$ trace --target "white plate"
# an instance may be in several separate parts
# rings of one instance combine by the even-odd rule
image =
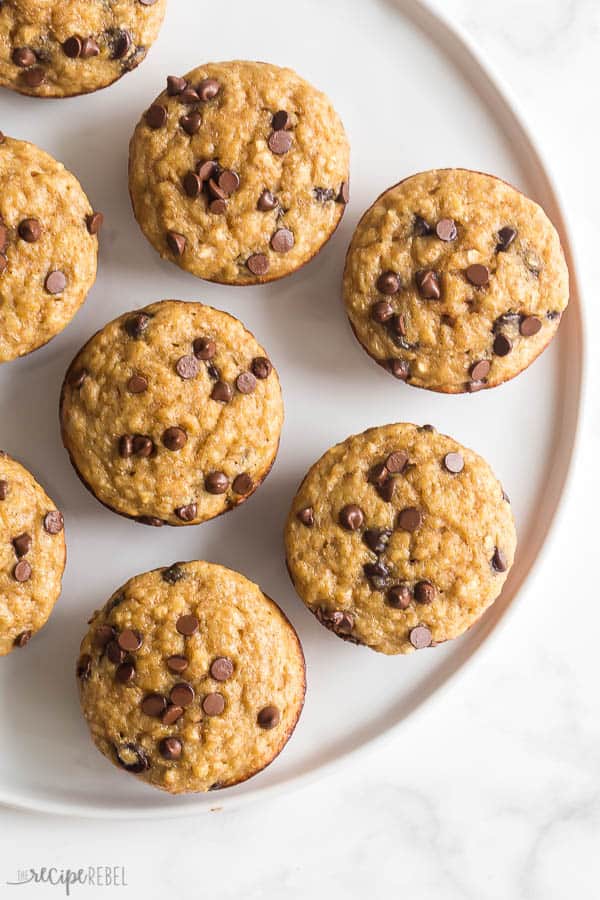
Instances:
[[[106,212],[98,280],[84,308],[65,332],[32,356],[1,367],[0,402],[3,446],[37,474],[66,515],[69,556],[63,594],[46,628],[27,649],[0,661],[0,802],[39,810],[99,816],[178,815],[240,804],[307,779],[399,725],[458,671],[488,637],[522,589],[545,541],[563,491],[573,449],[580,402],[583,357],[580,306],[573,274],[571,306],[554,344],[529,371],[496,390],[462,397],[436,395],[398,384],[368,359],[352,336],[339,298],[344,252],[359,216],[381,191],[410,173],[434,167],[463,166],[494,173],[518,185],[542,203],[568,243],[553,185],[514,109],[461,38],[417,0],[305,0],[301,2],[221,0],[216,17],[208,17],[206,4],[172,0],[160,39],[141,68],[102,93],[66,101],[39,101],[2,92],[1,129],[41,145],[78,174],[95,207]],[[73,669],[88,614],[132,574],[185,558],[206,558],[240,570],[276,598],[297,627],[306,651],[309,689],[304,713],[290,745],[271,767],[241,787],[205,796],[172,799],[113,769],[93,748],[79,713]],[[369,426],[400,420],[432,424],[486,456],[512,498],[520,539],[518,558],[501,599],[465,637],[426,653],[391,659],[340,641],[320,626],[296,597],[285,573],[281,529],[295,488],[310,464],[330,445]],[[289,279],[261,288],[236,289],[206,284],[160,260],[141,234],[131,214],[127,190],[127,144],[135,122],[171,73],[182,73],[207,59],[256,58],[291,66],[328,93],[344,119],[352,145],[352,199],[338,234],[313,263]],[[287,416],[278,463],[258,494],[239,510],[197,528],[154,530],[125,520],[103,509],[80,485],[60,444],[56,409],[61,378],[74,353],[91,333],[121,312],[167,297],[205,301],[238,315],[266,346],[282,377]]]

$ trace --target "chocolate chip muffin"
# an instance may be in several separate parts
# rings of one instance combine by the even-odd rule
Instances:
[[[82,643],[77,669],[82,710],[97,748],[117,766],[140,777],[145,782],[172,793],[203,792],[238,784],[260,771],[280,753],[293,732],[303,707],[305,688],[304,658],[298,636],[278,606],[253,583],[234,571],[207,562],[193,561],[135,576],[92,617],[89,630]]]
[[[139,65],[157,36],[165,13],[166,0],[42,0],[4,0],[0,5],[0,85],[32,96],[57,98],[92,92],[110,84]]]
[[[15,648],[24,648],[31,638],[46,622],[59,596],[66,557],[63,516],[30,472],[4,452],[0,453],[0,655],[6,655]]]
[[[66,327],[84,301],[95,280],[98,248],[97,235],[103,215],[94,212],[77,179],[58,162],[33,144],[6,137],[0,133],[0,362],[8,361],[31,352],[46,343]]]
[[[446,393],[473,392],[496,386],[514,377],[533,362],[555,335],[569,297],[568,272],[557,232],[539,205],[496,177],[462,169],[444,169],[414,175],[382,194],[359,222],[348,252],[344,276],[344,298],[352,329],[365,350],[393,376],[412,385]]]
[[[327,97],[290,70],[264,63],[238,61],[204,65],[181,77],[169,76],[166,88],[145,112],[137,126],[130,145],[129,185],[135,215],[146,237],[160,254],[198,277],[227,284],[246,285],[271,281],[292,273],[315,256],[339,224],[348,201],[349,147],[342,123]]]
[[[500,593],[514,559],[517,537],[508,498],[485,460],[429,426],[394,424],[367,430],[329,449],[307,474],[293,502],[286,527],[285,540],[289,573],[301,598],[322,624],[340,637],[387,654],[406,653],[458,637],[475,622]]]
[[[283,406],[278,376],[264,350],[236,318],[200,303],[166,300],[118,317],[93,336],[74,359],[65,378],[61,392],[60,415],[63,442],[82,481],[102,503],[119,513],[149,525],[191,525],[210,519],[242,503],[255,491],[270,470],[276,456],[283,419]]]

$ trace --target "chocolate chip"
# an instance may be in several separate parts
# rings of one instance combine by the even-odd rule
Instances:
[[[129,652],[136,652],[142,645],[142,638],[139,632],[133,629],[127,628],[120,633],[117,639],[117,643],[122,650]]]
[[[410,532],[416,531],[422,523],[423,516],[420,510],[414,507],[408,507],[400,511],[397,518],[397,526],[401,529]]]
[[[381,292],[387,295],[392,295],[397,293],[400,289],[400,280],[397,274],[389,270],[382,273],[377,280],[377,289]]]
[[[259,211],[271,211],[278,206],[278,201],[271,191],[265,189],[260,196],[257,202],[257,207]]]
[[[179,358],[176,364],[176,368],[177,374],[184,380],[194,379],[198,374],[200,369],[199,363],[196,357],[192,355],[187,355]]]
[[[189,522],[193,521],[196,517],[197,513],[197,503],[191,503],[186,505],[179,507],[175,509],[175,515],[180,519],[185,522]]]
[[[198,197],[202,190],[202,181],[196,173],[192,171],[188,171],[183,179],[183,187],[188,197],[193,198]]]
[[[220,170],[216,160],[204,160],[197,163],[196,168],[196,172],[203,182],[208,181]]]
[[[472,264],[466,268],[465,273],[467,279],[473,286],[480,287],[486,286],[489,282],[490,274],[488,268],[481,264]]]
[[[226,200],[228,196],[227,192],[222,189],[214,178],[210,178],[208,181],[208,189],[209,193],[212,197],[217,199]]]
[[[214,471],[207,474],[205,478],[205,488],[209,493],[218,495],[226,492],[229,486],[229,480],[223,472],[218,471]]]
[[[367,479],[370,483],[380,486],[384,484],[388,479],[389,474],[385,463],[379,463],[371,467],[368,474]]]
[[[312,507],[305,507],[297,512],[296,515],[297,519],[304,525],[308,527],[313,527],[315,519],[314,518],[314,511]]]
[[[176,96],[181,93],[187,86],[187,82],[184,77],[172,76],[167,76],[167,92],[169,96]]]
[[[119,60],[124,58],[131,48],[133,41],[130,32],[125,29],[122,29],[115,33],[113,38],[111,58]]]
[[[491,367],[491,361],[484,359],[473,363],[470,368],[470,374],[473,381],[481,381],[486,378],[490,371]]]
[[[192,635],[199,629],[199,622],[195,615],[188,614],[179,617],[176,623],[176,630],[181,634],[187,637]]]
[[[288,253],[293,247],[295,242],[293,233],[289,229],[281,228],[274,233],[271,238],[270,244],[273,250],[280,253]]]
[[[148,381],[145,376],[138,374],[134,374],[129,379],[127,383],[127,390],[133,394],[137,394],[145,392],[148,388]]]
[[[432,636],[428,627],[424,625],[418,625],[410,630],[409,637],[410,642],[415,649],[423,649],[430,646],[432,642]]]
[[[164,126],[167,120],[167,112],[166,108],[158,104],[154,104],[146,111],[145,120],[148,126],[153,129],[158,129]]]
[[[269,359],[265,357],[257,357],[252,360],[251,369],[255,377],[261,380],[268,378],[272,371],[273,367]]]
[[[167,245],[171,252],[177,257],[181,257],[185,251],[186,245],[186,238],[182,234],[172,231],[168,231],[166,238]]]
[[[223,403],[229,403],[233,396],[233,391],[230,385],[225,382],[217,381],[212,390],[210,396],[214,400]]]
[[[336,202],[346,205],[349,203],[349,181],[343,181],[340,187],[340,190],[336,198]]]
[[[20,558],[26,555],[30,551],[32,543],[32,537],[27,533],[23,533],[12,539],[12,542],[16,556]]]
[[[535,316],[527,316],[520,322],[519,330],[521,335],[527,337],[533,336],[539,332],[542,326],[541,320]]]
[[[436,594],[435,587],[428,581],[424,580],[419,582],[415,585],[414,592],[415,600],[419,603],[427,605],[434,601]]]
[[[232,487],[233,490],[236,494],[244,496],[251,492],[254,486],[252,479],[248,473],[241,473],[233,480]]]
[[[216,350],[216,346],[214,341],[207,338],[196,338],[193,342],[193,352],[198,359],[205,360],[211,359],[215,356]]]
[[[233,661],[226,657],[217,657],[212,661],[210,668],[210,674],[212,678],[220,682],[223,682],[227,680],[233,675],[234,669]]]
[[[94,645],[104,650],[109,642],[114,639],[116,633],[114,627],[108,624],[104,624],[97,627],[94,633]]]
[[[79,57],[82,47],[81,39],[74,35],[65,40],[61,47],[66,56],[72,59]]]
[[[181,117],[179,121],[181,126],[186,133],[191,136],[195,135],[199,130],[202,123],[202,118],[200,113],[196,112],[192,112]]]
[[[451,242],[455,240],[457,236],[457,229],[456,224],[452,218],[443,218],[438,221],[435,227],[435,231],[439,239],[445,242]]]
[[[343,636],[351,633],[354,627],[354,618],[351,613],[341,610],[329,610],[319,607],[316,611],[317,618],[328,628],[336,633]]]
[[[443,463],[447,471],[453,474],[457,474],[463,471],[464,465],[463,455],[458,452],[449,452],[444,456]]]
[[[218,184],[221,189],[226,192],[227,195],[230,195],[237,191],[240,185],[240,177],[233,171],[225,168],[218,177]]]
[[[486,386],[485,382],[481,381],[469,381],[466,385],[466,390],[470,393],[474,393],[479,391],[485,388]]]
[[[21,559],[15,566],[13,570],[13,576],[17,582],[26,582],[31,578],[32,572],[31,565],[25,559]]]
[[[85,37],[81,42],[81,50],[80,54],[81,58],[91,58],[96,56],[100,54],[100,49],[97,43],[90,37]]]
[[[120,437],[118,446],[119,450],[119,455],[123,458],[130,458],[133,454],[133,436],[126,434]]]
[[[150,321],[150,317],[143,313],[139,313],[127,319],[125,323],[125,330],[129,336],[135,339],[142,337],[148,326]]]
[[[250,256],[247,260],[246,264],[248,268],[254,275],[261,276],[266,274],[269,269],[269,261],[267,256],[261,253],[257,253]]]
[[[126,770],[134,774],[138,774],[149,769],[150,764],[146,754],[142,747],[134,743],[126,743],[114,748],[117,760],[120,765]],[[149,0],[139,0],[145,4]]]
[[[368,547],[376,554],[380,554],[385,551],[391,535],[391,530],[372,528],[366,530],[363,534],[363,540]]]
[[[292,136],[288,131],[282,130],[276,130],[271,133],[268,139],[268,147],[275,155],[284,155],[290,150],[292,143]]]
[[[508,562],[505,554],[500,548],[496,547],[492,559],[492,568],[497,572],[502,573],[506,571],[508,567]]]
[[[135,679],[135,666],[130,662],[123,662],[118,665],[115,671],[115,680],[123,685],[131,682]]]
[[[149,458],[153,453],[155,448],[154,443],[150,437],[146,435],[137,434],[132,437],[132,453],[141,458]]]
[[[52,535],[56,535],[62,531],[64,527],[64,519],[62,513],[57,510],[51,510],[46,513],[43,520],[43,526],[46,532]]]
[[[28,47],[20,47],[14,49],[12,53],[12,60],[14,64],[20,67],[25,68],[29,67],[35,64],[37,58],[33,50]]]
[[[410,366],[408,361],[397,358],[392,358],[387,361],[387,367],[393,376],[400,380],[406,381],[410,375]]]
[[[189,84],[181,93],[179,96],[180,103],[181,102],[188,105],[192,105],[200,102],[200,97],[196,90],[194,90]]]
[[[176,563],[161,571],[162,580],[169,584],[173,585],[181,580],[186,576],[183,568],[178,564]]]
[[[332,188],[315,187],[313,191],[315,197],[318,202],[323,203],[334,200],[336,196],[335,192]]]
[[[182,655],[176,654],[167,658],[166,663],[168,670],[175,674],[181,674],[187,669],[189,662],[187,658]]]
[[[416,284],[420,294],[424,299],[439,300],[441,296],[441,292],[438,275],[433,269],[420,270],[416,273],[415,278]]]
[[[176,426],[172,426],[164,431],[162,437],[162,442],[167,449],[171,451],[178,451],[187,443],[187,433],[183,428]]]
[[[102,227],[104,220],[104,214],[96,211],[86,216],[86,226],[90,235],[97,235]]]
[[[169,704],[161,717],[162,724],[168,726],[172,725],[184,715],[184,709],[181,707],[173,704]]]
[[[8,495],[9,491],[9,482],[5,479],[0,479],[0,501],[5,500]]]
[[[272,128],[274,131],[285,130],[291,127],[291,122],[289,114],[284,110],[280,110],[273,115],[272,122]]]
[[[167,704],[166,698],[162,694],[156,693],[150,693],[144,697],[141,703],[141,708],[143,713],[149,716],[158,718],[161,717],[166,708]]]
[[[354,504],[349,504],[340,509],[338,520],[340,525],[347,530],[354,531],[360,528],[364,521],[364,514],[360,507]]]
[[[501,333],[495,336],[493,344],[493,351],[495,355],[503,357],[509,354],[512,349],[512,344],[509,338],[505,334]]]
[[[216,215],[222,215],[226,213],[227,207],[227,201],[223,199],[215,199],[209,204],[209,208],[210,212]]]
[[[76,677],[83,681],[89,679],[91,673],[92,663],[92,657],[88,654],[84,654],[79,657],[76,669]],[[18,643],[17,646],[21,646]]]
[[[259,711],[257,718],[257,722],[260,727],[266,730],[269,730],[275,727],[279,724],[281,717],[279,709],[273,705],[268,705]]]
[[[207,716],[214,716],[222,714],[225,708],[225,700],[222,694],[216,692],[206,695],[202,702],[202,708]]]
[[[202,101],[208,101],[214,99],[220,91],[221,87],[220,83],[216,80],[212,78],[206,78],[198,84],[197,91],[199,96]]]
[[[159,751],[163,758],[170,760],[175,760],[180,758],[183,750],[183,744],[178,738],[172,737],[168,737],[161,740],[159,744]]]
[[[363,571],[367,578],[371,581],[372,585],[375,589],[383,589],[387,583],[389,575],[389,570],[385,563],[379,560],[374,563],[367,563],[363,565]]]
[[[29,88],[38,88],[45,80],[45,71],[40,67],[38,66],[27,70],[22,74],[22,79]]]
[[[401,583],[391,587],[387,594],[387,601],[389,605],[395,608],[405,609],[409,607],[412,600],[412,596],[409,586],[403,583]]]
[[[518,231],[514,228],[509,226],[505,226],[498,231],[498,242],[496,248],[496,252],[506,252],[517,236]]]
[[[393,337],[403,338],[406,334],[406,329],[404,317],[402,314],[398,314],[392,317],[389,323],[389,327]],[[410,345],[406,344],[404,348],[409,349]],[[402,346],[402,342],[399,342]]]
[[[432,234],[432,229],[424,218],[419,215],[415,215],[413,223],[413,231],[416,236],[427,236]]]
[[[106,654],[110,662],[116,665],[122,663],[126,658],[126,653],[119,646],[115,638],[114,640],[110,640],[106,646]]]
[[[393,497],[395,486],[394,482],[392,478],[387,478],[383,483],[377,486],[377,491],[380,497],[386,502],[391,502]]]
[[[195,695],[193,687],[188,682],[179,682],[171,689],[169,697],[170,701],[176,706],[185,707],[189,706],[193,702]]]
[[[402,473],[408,464],[409,459],[408,454],[404,451],[400,450],[389,454],[385,461],[385,466],[388,472],[393,474]]]
[[[18,227],[18,235],[24,240],[29,243],[34,243],[40,238],[42,231],[41,225],[37,219],[33,218],[28,218],[21,221]]]
[[[236,386],[238,391],[243,394],[249,394],[255,391],[256,387],[256,377],[250,372],[242,372],[236,379]]]
[[[149,515],[141,515],[135,520],[142,524],[152,527],[161,527],[166,523],[158,517],[156,517]]]
[[[67,279],[63,272],[59,270],[55,270],[48,274],[45,281],[45,287],[47,292],[54,295],[61,293],[65,290],[67,283]]]
[[[390,302],[386,300],[382,300],[373,304],[371,308],[371,318],[376,322],[381,324],[389,320],[393,315],[393,308]]]

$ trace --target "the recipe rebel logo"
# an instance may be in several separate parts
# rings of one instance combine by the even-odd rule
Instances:
[[[78,886],[84,886],[100,888],[114,888],[127,887],[126,870],[124,866],[106,866],[99,865],[73,869],[69,868],[47,867],[19,869],[16,874],[16,878],[6,881],[7,886],[19,886],[27,884],[39,884],[48,885],[63,889],[65,896],[70,897],[73,889]]]

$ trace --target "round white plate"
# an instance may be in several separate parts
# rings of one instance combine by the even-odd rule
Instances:
[[[80,179],[95,207],[105,212],[98,281],[75,321],[43,350],[0,368],[0,416],[3,446],[35,472],[65,513],[69,556],[63,594],[47,626],[26,649],[0,661],[0,802],[40,810],[101,816],[149,816],[186,814],[247,802],[310,777],[399,725],[464,665],[495,628],[522,588],[544,544],[563,491],[573,449],[579,409],[583,359],[579,300],[574,282],[571,305],[553,345],[529,370],[505,386],[470,396],[441,396],[398,384],[367,358],[350,333],[339,295],[345,249],[360,215],[382,190],[409,174],[434,167],[463,166],[498,174],[541,201],[568,243],[553,186],[517,114],[461,38],[417,0],[302,0],[298,2],[221,0],[216,18],[209,23],[206,4],[171,0],[161,37],[140,69],[96,95],[61,101],[40,101],[2,92],[0,126],[9,134],[34,141],[64,162]],[[89,614],[132,575],[179,559],[206,558],[240,570],[277,600],[297,627],[306,651],[308,679],[307,703],[294,737],[277,762],[246,784],[217,794],[177,798],[161,794],[112,767],[92,746],[78,708],[74,664]],[[366,427],[393,421],[429,422],[487,457],[512,499],[520,540],[517,561],[501,598],[477,626],[460,640],[408,657],[385,657],[343,642],[322,628],[296,597],[285,572],[281,531],[294,490],[308,467],[330,445]],[[127,143],[138,116],[162,88],[167,74],[180,74],[207,59],[261,58],[294,68],[329,94],[344,120],[352,145],[352,198],[340,230],[318,258],[295,276],[262,288],[237,289],[206,284],[161,260],[142,236],[130,210],[127,188]],[[279,458],[265,485],[243,508],[197,528],[156,530],[122,519],[102,508],[80,485],[61,446],[57,420],[58,389],[69,361],[89,335],[117,314],[161,298],[201,300],[239,316],[266,346],[282,378],[287,417]]]

